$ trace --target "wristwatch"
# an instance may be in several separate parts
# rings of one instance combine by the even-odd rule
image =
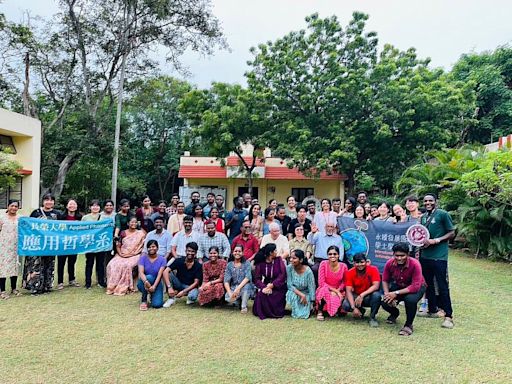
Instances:
[[[399,291],[397,290],[398,291],[394,291],[394,294],[398,296],[399,295]]]

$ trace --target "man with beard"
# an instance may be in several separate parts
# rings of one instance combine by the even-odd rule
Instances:
[[[225,234],[220,232],[216,232],[216,227],[214,221],[208,220],[205,224],[206,233],[200,236],[198,243],[199,248],[198,257],[201,261],[206,262],[209,258],[209,250],[212,246],[216,246],[219,251],[219,257],[224,258],[226,261],[229,257],[230,253],[230,244]]]
[[[164,257],[167,261],[171,256],[171,245],[172,237],[170,233],[166,230],[164,230],[164,219],[158,215],[154,220],[154,225],[155,229],[147,234],[145,241],[144,252],[147,253],[147,245],[150,240],[156,240],[158,244],[158,248],[157,255]]]
[[[171,254],[172,258],[182,258],[186,256],[186,247],[188,243],[193,242],[197,242],[199,237],[197,232],[192,231],[193,217],[188,215],[183,218],[183,229],[175,234],[171,242]]]

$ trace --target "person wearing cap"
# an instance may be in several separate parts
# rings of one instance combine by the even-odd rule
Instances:
[[[377,267],[370,265],[364,253],[359,253],[353,256],[354,267],[350,269],[347,273],[345,282],[346,286],[346,297],[343,302],[343,309],[347,312],[352,312],[354,317],[358,318],[362,318],[365,312],[365,307],[371,307],[369,325],[376,328],[378,325],[376,318],[377,313],[380,307],[381,298],[380,287],[380,274]]]
[[[397,306],[399,302],[403,301],[405,305],[406,316],[406,320],[404,325],[398,333],[402,336],[410,336],[413,332],[413,324],[416,314],[418,302],[420,301],[426,289],[425,279],[423,278],[422,269],[420,262],[410,255],[409,243],[399,242],[392,245],[393,257],[386,262],[382,278],[382,285],[384,293],[381,304],[383,309],[390,314],[386,321],[389,324],[395,324],[400,313]]]

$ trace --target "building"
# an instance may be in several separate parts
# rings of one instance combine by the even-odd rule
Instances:
[[[288,168],[285,160],[271,156],[271,150],[265,149],[263,162],[259,158],[253,173],[255,177],[253,181],[253,198],[257,198],[264,208],[271,199],[275,199],[281,203],[285,203],[288,196],[292,195],[300,202],[309,197],[314,197],[318,199],[339,197],[344,200],[344,183],[346,176],[338,174],[329,175],[324,172],[318,180],[307,178],[296,169]],[[184,178],[184,185],[181,189],[180,194],[183,200],[187,203],[192,191],[199,190],[203,199],[209,191],[225,196],[226,204],[228,208],[232,207],[233,197],[238,196],[248,191],[247,179],[241,174],[239,165],[240,159],[233,153],[228,157],[224,159],[226,167],[222,167],[220,160],[214,157],[191,156],[187,151],[180,159],[179,177]],[[247,162],[252,163],[253,146],[248,145],[243,148],[242,156]]]
[[[494,152],[503,149],[507,149],[512,150],[512,134],[507,135],[509,136],[500,137],[498,141],[486,145],[486,150],[490,152]]]
[[[13,159],[20,163],[22,167],[19,171],[19,176],[15,187],[6,189],[0,193],[0,208],[6,208],[9,199],[15,199],[20,200],[20,204],[23,212],[28,213],[39,206],[40,169],[41,137],[41,125],[40,121],[29,117],[0,108],[0,144],[11,149]]]

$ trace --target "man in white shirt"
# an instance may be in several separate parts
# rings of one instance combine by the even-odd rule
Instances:
[[[272,243],[276,245],[277,255],[285,260],[289,257],[290,252],[289,247],[289,242],[286,236],[282,235],[280,226],[276,223],[271,223],[269,226],[270,233],[263,236],[260,247],[263,248],[267,244]]]

